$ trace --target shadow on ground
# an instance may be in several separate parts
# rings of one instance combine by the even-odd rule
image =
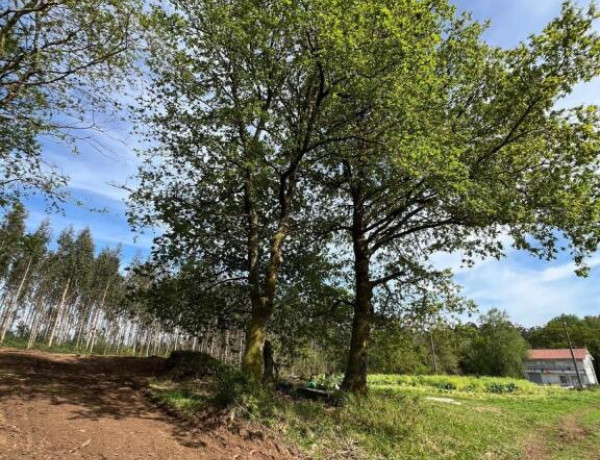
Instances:
[[[104,417],[112,417],[118,419],[130,417],[155,419],[157,415],[155,411],[150,411],[147,405],[132,388],[143,384],[143,379],[157,375],[161,372],[164,360],[157,358],[144,359],[125,357],[79,357],[71,355],[61,356],[41,355],[18,352],[2,352],[0,356],[0,400],[16,396],[25,401],[44,399],[55,405],[69,404],[80,406],[73,418],[87,418],[95,420]]]
[[[95,459],[117,458],[138,460],[151,458],[187,460],[222,459],[288,459],[297,457],[281,450],[278,443],[268,439],[253,440],[232,432],[222,423],[210,418],[187,421],[179,420],[154,406],[142,393],[148,379],[160,375],[164,369],[165,359],[99,356],[56,355],[37,351],[0,350],[0,460],[17,458],[59,460],[66,458]]]

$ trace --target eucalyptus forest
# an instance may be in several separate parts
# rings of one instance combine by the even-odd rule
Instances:
[[[480,310],[451,269],[438,262],[442,256],[457,256],[465,274],[484,261],[526,256],[536,267],[559,260],[582,280],[596,267],[600,233],[600,109],[590,95],[586,103],[567,105],[570,95],[600,77],[600,12],[593,3],[565,1],[542,27],[513,46],[490,44],[489,23],[476,20],[465,3],[439,0],[0,0],[0,349],[0,403],[5,367],[7,397],[35,400],[61,378],[66,404],[80,403],[96,415],[106,407],[88,407],[97,395],[115,394],[115,382],[138,382],[153,403],[185,417],[214,416],[206,407],[228,411],[223,444],[206,437],[194,444],[172,439],[156,446],[128,439],[116,450],[83,438],[72,448],[59,436],[51,442],[54,454],[94,452],[80,458],[152,458],[252,458],[256,451],[270,458],[301,458],[299,453],[248,435],[239,451],[232,424],[241,417],[277,434],[310,458],[515,459],[556,458],[540,446],[556,441],[544,418],[568,431],[579,413],[578,432],[597,432],[600,410],[591,393],[562,393],[523,380],[529,348],[569,349],[583,391],[574,349],[590,354],[590,367],[600,371],[600,316],[596,310],[578,316],[565,310],[543,326],[520,326],[497,304]],[[123,199],[113,210],[85,201],[80,180],[56,164],[110,153],[95,137],[111,140],[110,126],[127,126],[126,148],[134,153],[136,172],[121,183],[110,183]],[[116,213],[134,236],[152,234],[151,242],[137,254],[95,236],[94,222]],[[22,446],[13,434],[2,435],[3,420],[23,419],[0,408],[0,446],[12,445],[8,458],[46,458],[43,444]],[[127,398],[140,406],[107,424],[104,431],[127,432],[126,420],[150,407],[130,388]],[[580,444],[562,446],[571,458],[589,459],[598,436],[586,433]],[[91,224],[53,228],[55,215],[67,222],[76,212],[88,214]],[[64,386],[75,374],[89,394]],[[456,432],[440,428],[447,417],[457,417]],[[524,451],[524,433],[532,434],[535,452]],[[150,425],[139,428],[147,439],[158,439]],[[441,401],[453,415],[427,408]],[[11,393],[21,382],[30,396]],[[533,406],[544,398],[548,405],[536,413]],[[202,457],[193,446],[204,445]]]

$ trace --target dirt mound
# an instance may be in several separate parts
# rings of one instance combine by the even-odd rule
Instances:
[[[222,423],[209,422],[193,426],[181,422],[166,414],[150,403],[135,387],[145,379],[161,372],[165,361],[159,358],[85,357],[73,355],[54,355],[40,352],[0,351],[0,460],[27,459],[46,460],[79,459],[170,460],[225,459],[295,459],[300,457],[263,432],[248,429],[234,433]]]

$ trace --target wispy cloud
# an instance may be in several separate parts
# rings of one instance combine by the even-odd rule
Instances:
[[[506,310],[517,323],[528,326],[541,324],[558,315],[564,313],[585,315],[594,312],[598,315],[598,302],[600,298],[600,277],[597,271],[593,269],[589,278],[578,278],[574,272],[575,266],[571,263],[554,263],[547,267],[541,262],[531,262],[531,267],[521,261],[508,258],[501,261],[492,260],[485,264],[457,274],[457,281],[465,287],[464,295],[475,300],[484,311],[494,307]],[[600,257],[594,257],[589,264],[594,267],[600,266]]]
[[[137,146],[135,139],[124,138],[119,130],[105,133],[91,132],[83,139],[77,142],[80,153],[75,156],[66,145],[49,141],[44,144],[44,157],[69,177],[69,188],[77,190],[81,190],[95,194],[105,199],[116,201],[122,201],[127,198],[127,192],[119,187],[126,184],[130,184],[140,162],[133,149]]]

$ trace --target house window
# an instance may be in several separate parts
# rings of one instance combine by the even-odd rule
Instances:
[[[563,375],[561,375],[559,376],[561,385],[565,385],[563,386],[569,385],[569,382],[567,376]]]

